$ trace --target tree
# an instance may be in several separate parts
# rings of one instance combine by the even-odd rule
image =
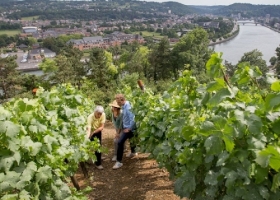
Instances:
[[[32,37],[28,37],[29,44],[27,45],[31,46],[37,42],[37,40],[36,39]]]
[[[3,92],[2,96],[0,93],[0,98],[3,99],[7,99],[12,97],[21,92],[22,92],[23,88],[21,86],[21,81],[20,72],[16,69],[18,66],[16,62],[16,56],[10,56],[6,58],[0,58],[0,88]]]
[[[172,72],[170,62],[170,46],[169,42],[167,38],[163,38],[158,45],[155,46],[151,51],[151,52],[149,56],[149,61],[151,65],[152,74],[150,75],[151,77],[148,76],[148,78],[153,78],[153,79],[155,82],[161,79],[166,79],[171,78],[172,74]]]
[[[120,61],[120,66],[124,66],[124,71],[128,72],[130,74],[135,72],[140,76],[137,78],[147,77],[149,73],[149,68],[150,64],[148,59],[149,53],[149,49],[146,47],[140,46],[136,51],[129,54],[127,51],[125,54],[124,53]]]
[[[238,62],[238,64],[246,62],[250,64],[248,65],[254,66],[258,66],[264,75],[268,71],[267,64],[266,66],[266,61],[263,59],[262,58],[263,55],[259,50],[255,49],[255,50],[245,53],[244,54]]]
[[[232,77],[234,73],[237,68],[237,66],[232,64],[229,62],[225,60],[225,64],[226,72],[227,76],[228,76]]]
[[[276,58],[275,67],[277,75],[280,75],[280,47],[277,47],[276,50],[277,60]]]
[[[96,84],[98,88],[102,88],[107,89],[109,88],[112,77],[115,73],[117,73],[116,67],[112,64],[112,54],[108,52],[107,53],[104,49],[98,48],[93,48],[90,52],[89,61],[86,62],[87,67],[89,71],[87,77]]]
[[[201,73],[205,73],[205,65],[207,61],[210,57],[210,55],[212,51],[208,47],[209,42],[207,33],[204,29],[200,28],[196,28],[188,34],[182,37],[180,40],[174,47],[171,54],[171,59],[173,70],[173,72],[176,78],[178,77],[180,69],[182,71],[187,64],[188,68],[188,69],[192,70],[194,75],[200,74]]]
[[[54,59],[48,59],[48,58],[43,60],[42,64],[40,64],[40,68],[44,71],[47,82],[49,82],[53,84],[70,83],[73,85],[78,86],[78,88],[80,88],[83,81],[83,76],[84,78],[87,74],[88,70],[85,65],[81,62],[81,60],[83,53],[77,49],[69,47],[67,47],[60,51],[62,52]]]
[[[59,49],[56,44],[56,39],[52,37],[51,37],[44,39],[42,46],[51,50],[57,53],[59,52]]]
[[[271,57],[269,61],[272,67],[273,66],[276,64],[277,60],[278,59],[274,56],[272,57]]]

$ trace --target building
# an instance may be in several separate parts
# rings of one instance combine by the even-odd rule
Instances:
[[[73,39],[69,40],[66,44],[72,44],[74,48],[77,48],[82,51],[83,50],[95,48],[95,47],[99,48],[103,48],[105,49],[114,46],[120,46],[123,42],[131,43],[135,41],[141,44],[142,43],[144,43],[144,38],[141,36],[137,34],[138,35],[131,34],[127,34],[117,31],[116,31],[111,34],[107,35],[104,38],[100,36],[89,37],[85,37],[82,39]]]
[[[29,34],[36,33],[38,32],[38,28],[36,27],[29,26],[27,27],[22,27],[22,32],[25,33]]]
[[[29,61],[35,61],[42,60],[44,58],[54,58],[56,55],[56,53],[46,48],[36,48],[38,49],[33,49],[29,51],[28,56]]]
[[[26,49],[28,48],[28,46],[24,44],[21,44],[16,48],[23,49],[21,50]]]

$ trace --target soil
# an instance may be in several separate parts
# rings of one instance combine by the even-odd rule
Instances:
[[[163,169],[158,168],[156,161],[148,158],[149,154],[139,153],[136,157],[130,158],[126,158],[124,154],[123,163],[123,167],[116,170],[111,169],[115,163],[111,161],[113,154],[113,139],[115,135],[115,130],[111,122],[107,122],[102,133],[102,145],[108,149],[108,152],[102,154],[102,162],[103,170],[96,169],[94,164],[87,164],[87,168],[91,177],[89,179],[85,179],[81,170],[78,171],[75,176],[77,179],[82,189],[88,186],[94,189],[88,194],[88,199],[93,200],[170,200],[180,200],[180,198],[173,193],[173,182],[169,180],[169,174]],[[126,145],[129,150],[129,145],[127,141]]]

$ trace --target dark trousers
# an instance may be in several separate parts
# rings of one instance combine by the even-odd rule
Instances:
[[[101,146],[102,134],[102,132],[100,132],[102,131],[98,132],[91,136],[90,140],[92,141],[95,139],[93,138],[98,138]],[[95,154],[97,161],[94,163],[98,166],[101,165],[101,152],[96,151]]]
[[[117,157],[117,161],[119,162],[123,161],[122,160],[124,149],[124,144],[126,140],[132,138],[134,135],[132,131],[131,131],[127,133],[122,133],[118,141]],[[132,143],[130,141],[131,153],[135,153],[135,150],[136,146]]]

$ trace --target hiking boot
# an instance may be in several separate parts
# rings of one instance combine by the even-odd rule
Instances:
[[[117,161],[113,167],[113,169],[117,169],[123,166],[123,164]]]
[[[117,161],[117,156],[115,154],[112,159],[113,162]]]
[[[129,153],[125,156],[128,158],[132,158],[138,155],[138,153]]]

